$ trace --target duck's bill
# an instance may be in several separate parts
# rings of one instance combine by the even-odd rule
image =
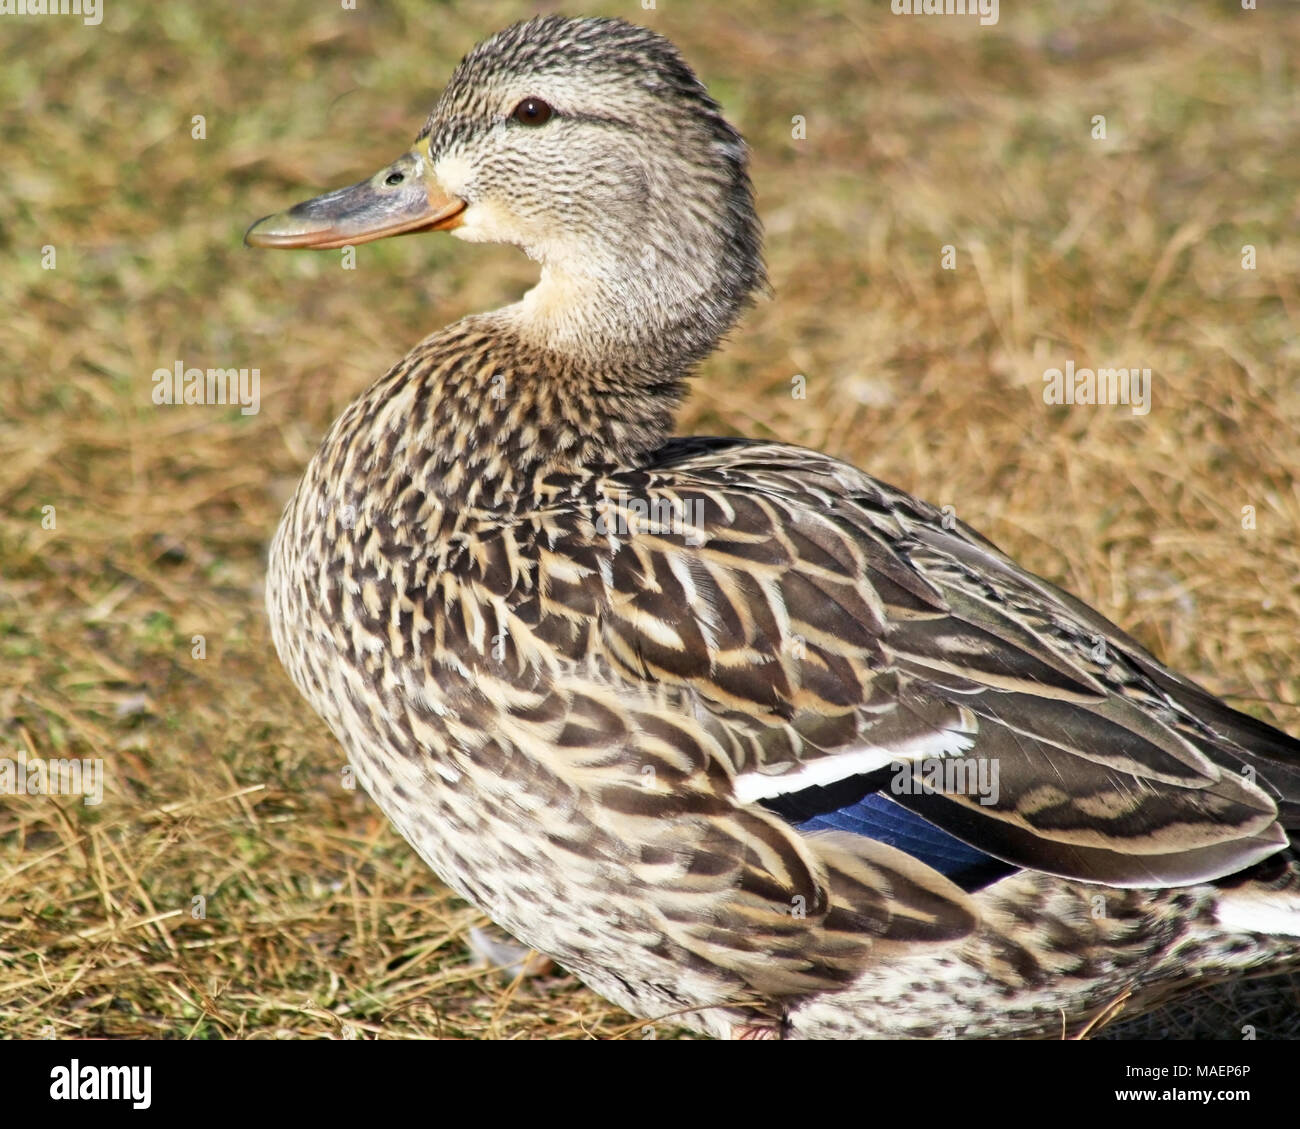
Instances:
[[[441,190],[430,170],[426,152],[417,148],[363,182],[305,201],[281,213],[265,217],[252,225],[246,233],[243,241],[252,247],[329,249],[368,242],[392,236],[424,231],[448,230],[460,225],[466,202]]]

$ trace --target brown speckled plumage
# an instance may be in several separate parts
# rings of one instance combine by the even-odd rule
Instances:
[[[1300,757],[1292,739],[1234,711],[1165,669],[1128,636],[931,507],[823,454],[771,443],[669,437],[691,366],[714,346],[764,279],[742,143],[674,50],[655,34],[615,21],[545,19],[515,26],[481,45],[462,63],[405,165],[466,206],[453,217],[463,238],[514,241],[542,263],[542,283],[520,303],[432,334],[346,410],[328,434],[289,506],[272,547],[267,598],[277,651],[298,686],[345,747],[366,789],[439,876],[516,935],[639,1016],[665,1016],[719,1035],[1053,1035],[1081,1029],[1126,991],[1139,1003],[1205,978],[1267,967],[1300,957],[1300,881],[1287,838],[1300,822]],[[963,883],[871,836],[796,825],[876,792],[977,849],[999,868],[989,881]],[[927,791],[922,768],[934,760],[999,770],[998,795]],[[267,227],[281,246],[339,205],[317,202]],[[541,127],[519,126],[510,107],[534,95],[555,109]],[[1256,910],[1291,933],[1242,926]]]

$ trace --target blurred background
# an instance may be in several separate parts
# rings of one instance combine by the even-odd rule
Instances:
[[[519,252],[416,237],[357,247],[354,271],[334,252],[256,253],[240,243],[253,219],[370,174],[408,147],[457,59],[483,36],[539,11],[624,16],[672,37],[749,140],[774,289],[703,368],[679,425],[684,433],[763,436],[823,449],[955,512],[1027,566],[1094,604],[1178,669],[1251,713],[1300,732],[1300,382],[1300,96],[1300,11],[1293,3],[1081,1],[1002,5],[998,20],[893,15],[888,0],[661,0],[551,4],[287,0],[253,5],[103,0],[98,25],[77,16],[0,16],[0,758],[97,758],[107,766],[103,804],[46,796],[0,797],[0,1035],[12,1037],[643,1037],[645,1028],[560,974],[513,983],[472,964],[465,936],[482,918],[440,886],[362,793],[348,789],[340,748],[295,692],[273,655],[261,602],[266,547],[294,483],[334,415],[423,335],[463,314],[514,301],[535,276]],[[1196,994],[1177,1007],[1107,1029],[1126,1037],[1295,1037],[1300,1031],[1300,978],[1285,977]],[[1150,409],[1045,404],[1043,372],[1067,364],[1151,368]],[[176,366],[258,369],[259,408],[155,404],[153,373]]]

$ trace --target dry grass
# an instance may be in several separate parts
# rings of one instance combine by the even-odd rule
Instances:
[[[425,237],[361,247],[352,273],[332,253],[253,254],[239,244],[251,219],[379,168],[408,144],[451,65],[480,36],[534,10],[519,3],[234,6],[115,2],[98,28],[69,17],[0,20],[5,176],[0,387],[0,756],[103,757],[109,776],[104,804],[7,796],[0,811],[0,1035],[219,1037],[603,1037],[643,1027],[563,978],[508,989],[469,965],[464,939],[477,914],[440,888],[365,797],[343,789],[341,752],[277,667],[261,607],[264,551],[287,493],[333,415],[422,334],[467,312],[512,300],[532,277],[520,255]],[[1283,727],[1300,728],[1294,641],[1300,624],[1297,351],[1300,153],[1295,72],[1300,25],[1277,7],[1081,1],[1003,7],[1001,24],[889,16],[887,3],[732,1],[642,9],[634,3],[591,5],[655,25],[677,41],[750,138],[775,291],[702,373],[681,429],[767,436],[828,450],[956,511],[1024,562],[1099,607],[1188,674]],[[1296,982],[1267,981],[1163,1014],[1135,1034],[1297,1034]],[[1041,372],[1063,362],[1152,368],[1153,410],[1044,406]],[[175,364],[260,368],[262,411],[153,406],[151,373]],[[940,270],[940,245],[956,246],[957,270]],[[1092,115],[1107,115],[1108,140],[1091,139]],[[1242,271],[1244,243],[1258,247],[1258,270]],[[807,400],[790,397],[794,373],[808,377]],[[207,140],[190,137],[193,114],[206,115]],[[791,140],[794,114],[807,117],[807,140]],[[41,269],[42,246],[56,247],[57,270]]]

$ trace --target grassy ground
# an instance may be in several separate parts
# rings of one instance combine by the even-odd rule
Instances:
[[[341,752],[276,664],[261,605],[265,550],[284,500],[326,426],[348,400],[432,327],[518,296],[532,276],[519,254],[423,237],[360,247],[353,272],[332,253],[253,254],[239,243],[249,221],[310,194],[359,179],[405,149],[455,60],[481,36],[536,9],[521,2],[220,5],[107,1],[99,27],[72,17],[0,17],[0,139],[5,155],[0,232],[0,757],[102,757],[109,775],[102,805],[18,795],[0,805],[0,1035],[197,1037],[643,1037],[643,1026],[562,977],[507,987],[470,964],[464,937],[479,916],[439,886],[362,794],[345,789]],[[1300,22],[1282,6],[1081,0],[1005,6],[995,28],[959,18],[893,17],[885,0],[665,2],[651,12],[630,1],[585,9],[639,19],[674,37],[750,139],[775,291],[701,374],[682,431],[767,436],[828,450],[955,511],[1021,560],[1101,609],[1186,673],[1259,716],[1299,730],[1300,518],[1298,349],[1300,220]],[[1300,985],[1285,979],[1244,986],[1157,1016],[1129,1035],[1297,1035]],[[260,369],[261,411],[153,405],[151,373],[176,364]],[[1066,364],[1151,367],[1152,408],[1045,406],[1041,373]],[[792,375],[807,377],[807,399],[790,397]]]

